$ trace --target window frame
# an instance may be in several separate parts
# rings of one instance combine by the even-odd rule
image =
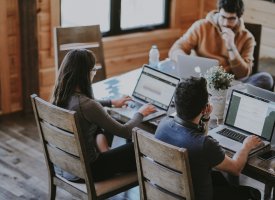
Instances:
[[[138,32],[143,32],[155,30],[165,28],[169,28],[170,22],[170,15],[171,1],[169,0],[164,0],[165,5],[164,16],[164,21],[162,24],[156,25],[142,26],[144,27],[131,28],[126,30],[122,30],[120,26],[121,22],[121,13],[120,15],[121,7],[121,0],[110,0],[111,5],[110,6],[110,30],[106,32],[102,32],[103,37],[120,35]],[[60,0],[59,10],[60,22],[61,27],[62,25],[61,12],[61,8],[62,0]]]

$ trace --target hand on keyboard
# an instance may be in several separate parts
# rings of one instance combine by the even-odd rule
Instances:
[[[251,135],[249,136],[244,140],[243,144],[244,148],[247,148],[250,152],[253,148],[254,149],[260,146],[260,145],[264,145],[263,144],[262,140],[257,136],[255,135]]]
[[[151,104],[146,104],[142,106],[138,111],[139,112],[145,117],[152,113],[154,113],[156,111],[156,107]]]
[[[127,102],[131,101],[131,97],[129,96],[124,95],[123,97],[116,99],[112,99],[111,101],[113,106],[117,108],[121,108],[122,106],[127,105]]]

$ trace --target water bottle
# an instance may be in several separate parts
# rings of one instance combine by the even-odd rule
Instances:
[[[151,67],[158,68],[159,60],[159,51],[157,47],[157,45],[152,45],[152,46],[149,52],[149,64]]]

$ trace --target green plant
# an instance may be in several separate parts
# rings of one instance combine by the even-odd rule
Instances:
[[[206,73],[204,77],[205,77],[208,83],[208,87],[211,89],[222,90],[228,89],[229,86],[230,88],[230,84],[234,78],[234,75],[226,72],[225,71],[222,67],[218,66],[213,66],[215,67],[210,68]]]

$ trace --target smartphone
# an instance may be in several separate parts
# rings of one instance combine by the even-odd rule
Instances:
[[[275,150],[271,150],[269,151],[268,151],[258,155],[258,157],[264,160],[266,160],[270,159],[275,158]]]

